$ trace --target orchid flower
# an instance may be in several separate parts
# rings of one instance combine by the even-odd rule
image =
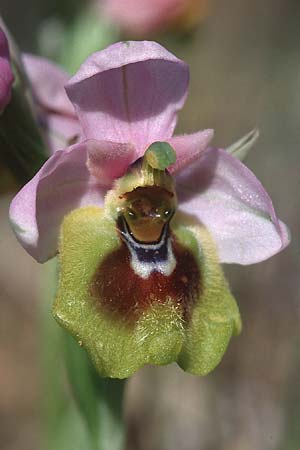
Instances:
[[[183,106],[187,95],[189,73],[187,65],[155,42],[121,42],[90,56],[66,85],[66,92],[75,109],[80,126],[81,141],[53,154],[34,177],[15,197],[10,208],[10,219],[18,240],[35,259],[43,262],[59,253],[60,273],[58,292],[53,311],[56,319],[85,347],[101,375],[118,378],[128,377],[144,364],[165,364],[175,361],[185,370],[198,375],[206,374],[218,364],[232,335],[238,333],[241,327],[238,308],[229,290],[220,263],[252,264],[265,260],[285,248],[289,241],[287,228],[276,216],[270,197],[250,170],[228,152],[210,146],[213,130],[199,131],[189,135],[173,136],[178,112]]]
[[[8,42],[4,32],[0,27],[0,113],[3,111],[9,102],[11,97],[11,89],[14,79],[13,73],[10,65],[9,50]]]
[[[208,0],[104,0],[101,5],[104,15],[111,19],[115,23],[119,25],[125,32],[137,35],[143,35],[168,28],[174,28],[182,30],[187,30],[191,28],[203,18],[207,14],[208,4]]]
[[[80,131],[80,126],[71,103],[68,98],[64,89],[64,85],[68,82],[69,76],[66,72],[53,63],[44,58],[35,56],[30,54],[23,54],[22,58],[25,70],[31,85],[41,128],[46,139],[49,148],[52,153],[57,150],[67,145],[71,142],[79,139]]]

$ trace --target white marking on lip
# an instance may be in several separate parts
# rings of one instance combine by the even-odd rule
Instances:
[[[151,244],[145,244],[135,241],[129,232],[127,224],[124,219],[125,231],[123,233],[126,243],[131,255],[131,259],[130,263],[133,270],[137,275],[146,280],[155,270],[165,276],[170,276],[176,266],[176,261],[175,257],[173,253],[172,244],[171,238],[167,235],[168,231],[167,227],[164,228],[162,235],[159,242]],[[151,261],[153,262],[140,261],[137,255],[136,250],[138,248],[143,250],[147,253],[150,250],[154,250],[158,255],[160,250],[166,243],[167,240],[167,255],[166,260],[162,261]]]

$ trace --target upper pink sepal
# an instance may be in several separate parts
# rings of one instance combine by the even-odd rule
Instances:
[[[244,165],[225,151],[218,149],[207,149],[198,162],[190,166],[177,176],[177,187],[180,209],[197,217],[209,230],[218,246],[220,261],[226,263],[251,264],[265,260],[285,248],[289,242],[289,233],[287,228],[276,216],[271,199],[261,184],[250,170]]]
[[[141,42],[131,41],[114,44],[102,51],[92,54],[82,65],[79,70],[66,86],[66,90],[75,107],[86,138],[127,143],[133,144],[139,155],[143,154],[147,147],[154,141],[165,141],[172,136],[176,123],[178,110],[182,108],[187,95],[189,76],[188,66],[155,42]]]
[[[57,253],[59,229],[65,215],[76,208],[87,205],[102,205],[106,189],[99,187],[99,182],[92,176],[86,166],[87,152],[86,144],[82,143],[74,145],[64,150],[55,152],[42,167],[32,180],[25,185],[12,201],[9,213],[11,224],[17,238],[30,255],[40,262],[44,262]]]
[[[0,27],[0,112],[2,112],[9,102],[11,98],[11,90],[14,79],[12,69],[10,63],[8,42],[4,32]]]

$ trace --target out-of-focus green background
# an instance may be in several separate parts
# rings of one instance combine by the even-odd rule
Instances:
[[[226,146],[256,126],[261,129],[261,138],[246,161],[270,193],[279,216],[290,226],[293,242],[286,251],[266,262],[250,267],[225,267],[231,286],[240,306],[244,327],[241,336],[233,340],[220,366],[206,378],[199,378],[186,374],[175,366],[143,369],[130,380],[126,400],[126,410],[129,432],[127,450],[298,450],[300,446],[300,263],[299,238],[300,222],[300,3],[295,0],[215,0],[210,6],[210,15],[188,39],[180,40],[163,37],[162,43],[190,64],[191,74],[190,96],[180,116],[178,132],[189,132],[204,128],[216,128],[215,143],[220,146]],[[14,192],[14,183],[0,198],[0,404],[0,448],[4,450],[39,450],[41,375],[39,363],[40,333],[38,326],[39,291],[42,285],[42,267],[33,261],[17,243],[7,224],[7,209]],[[1,0],[1,11],[23,50],[37,50],[36,33],[49,14],[53,14],[58,6],[56,2]]]

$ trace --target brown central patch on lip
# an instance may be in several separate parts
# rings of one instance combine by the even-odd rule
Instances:
[[[200,295],[201,283],[201,275],[195,259],[192,253],[173,238],[172,243],[174,256],[177,262],[176,267],[170,276],[166,276],[158,272],[153,272],[147,279],[143,279],[132,270],[130,263],[131,256],[126,245],[123,241],[121,247],[108,256],[98,267],[90,283],[90,293],[97,307],[106,312],[113,317],[129,323],[135,323],[142,313],[148,309],[153,304],[163,304],[171,302],[181,310],[183,320],[187,321],[190,317],[193,305]]]

